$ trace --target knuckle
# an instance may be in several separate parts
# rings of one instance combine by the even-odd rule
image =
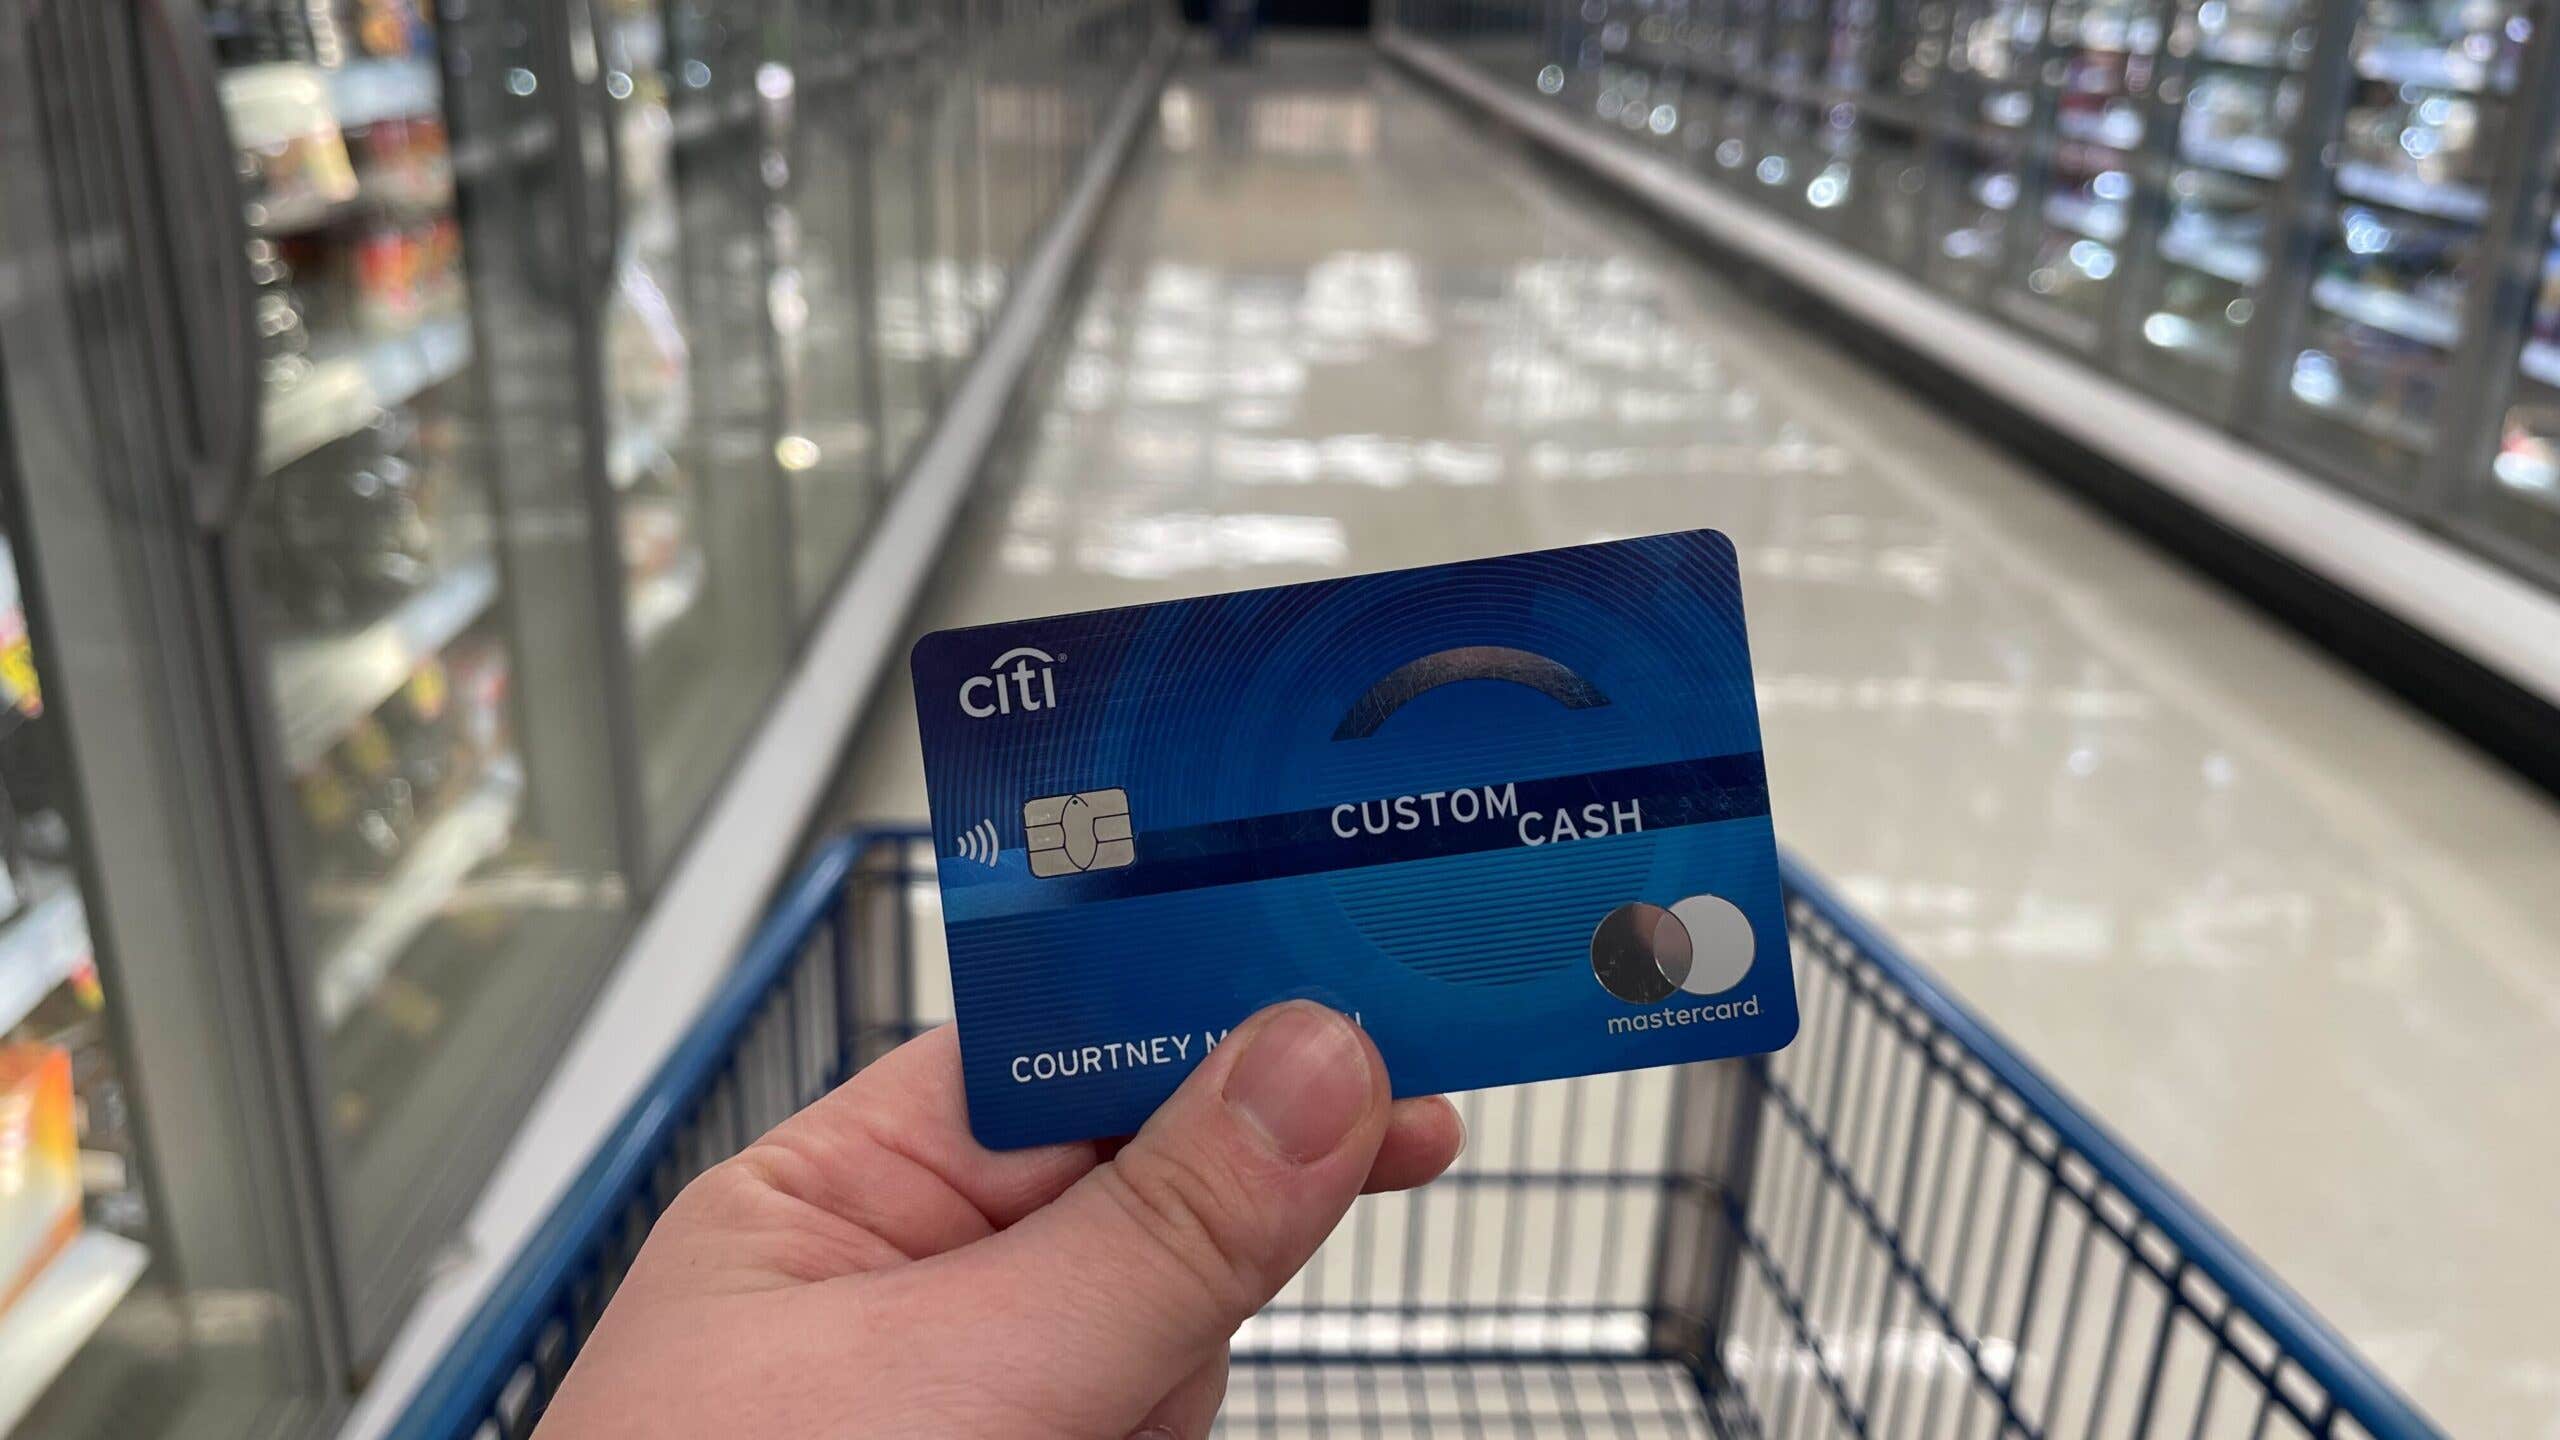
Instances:
[[[670,1210],[681,1207],[688,1212],[720,1217],[756,1214],[767,1205],[775,1192],[784,1190],[767,1158],[750,1149],[707,1168],[683,1186]]]
[[[1232,1179],[1176,1156],[1158,1154],[1136,1164],[1113,1164],[1098,1172],[1105,1191],[1157,1253],[1180,1272],[1204,1302],[1229,1325],[1240,1324],[1261,1306],[1266,1286],[1257,1228],[1240,1187]]]

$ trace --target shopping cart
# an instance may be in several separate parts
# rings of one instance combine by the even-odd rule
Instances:
[[[1223,1433],[1240,1435],[1907,1436],[2435,1436],[2433,1427],[2259,1264],[1956,999],[1791,861],[1784,873],[1804,1023],[1797,1043],[1777,1057],[1525,1086],[1458,1097],[1472,1141],[1457,1169],[1420,1193],[1364,1199],[1305,1272],[1239,1335]],[[929,837],[899,830],[832,842],[785,894],[730,981],[535,1237],[396,1428],[397,1440],[491,1440],[528,1434],[656,1216],[688,1179],[949,1009]]]

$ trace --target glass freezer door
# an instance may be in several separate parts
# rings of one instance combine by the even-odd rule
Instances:
[[[775,208],[778,254],[773,303],[785,412],[776,452],[788,488],[794,582],[801,614],[810,615],[824,602],[876,516],[881,487],[877,379],[872,360],[873,297],[868,264],[868,174],[862,137],[862,30],[853,0],[803,0],[791,9],[786,42],[777,61],[790,76],[781,161],[785,180]]]
[[[993,313],[999,287],[984,260],[982,171],[980,167],[974,35],[965,6],[954,4],[946,11],[928,8],[926,42],[934,107],[930,117],[929,172],[935,179],[928,303],[933,342],[946,391],[962,373]]]
[[[2316,41],[2316,15],[2306,0],[2182,0],[2171,29],[2161,96],[2175,127],[2170,159],[2145,166],[2148,189],[2162,197],[2163,221],[2124,352],[2136,377],[2219,419],[2233,419],[2247,333],[2263,306],[2281,186],[2292,164],[2293,137]]]
[[[2523,53],[2533,27],[2529,0],[2364,0],[2351,40],[2349,89],[2337,129],[2326,139],[2327,179],[2314,220],[2315,245],[2308,290],[2281,374],[2276,433],[2352,482],[2388,492],[2407,492],[2433,447],[2465,336],[2466,298],[2487,263],[2492,171],[2506,136]]]
[[[208,570],[171,463],[206,431],[180,431],[157,383],[173,350],[157,265],[166,231],[151,224],[154,161],[141,94],[163,86],[211,100],[212,77],[199,48],[180,85],[141,57],[174,58],[202,40],[182,11],[0,1],[0,1437],[261,1440],[315,1421],[334,1390],[310,1253],[313,1187],[296,1088],[278,1050],[286,997],[262,949],[268,912],[245,896],[225,840],[238,767],[213,761],[238,712],[206,706],[197,681],[229,672],[188,608]],[[191,174],[229,181],[217,131],[203,130]]]
[[[2049,337],[2085,354],[2098,351],[2119,308],[2120,277],[2134,219],[2137,161],[2145,146],[2166,26],[2153,0],[2054,0],[2045,18],[2046,41],[2038,78],[2043,121],[2030,174],[2031,200],[2018,214],[2017,254],[2010,260],[2002,307]]]
[[[1762,202],[1827,230],[1836,216],[1837,200],[1849,182],[1852,129],[1847,123],[1834,124],[1833,106],[1823,93],[1827,60],[1833,44],[1833,7],[1822,0],[1777,0],[1772,20],[1772,42],[1767,72],[1772,96],[1766,125],[1752,170]],[[1840,0],[1836,10],[1844,12],[1860,0]]]
[[[929,428],[938,405],[939,373],[936,342],[928,311],[928,266],[933,249],[934,181],[930,165],[930,128],[922,114],[925,29],[913,5],[901,0],[874,0],[868,8],[870,67],[863,81],[870,190],[873,302],[877,338],[884,472],[893,482],[904,473]]]
[[[291,1214],[286,1172],[261,1166],[248,1146],[208,1165],[153,1148],[152,1127],[191,1123],[187,1109],[153,1104],[138,1079],[208,1087],[187,1104],[215,1103],[212,1138],[276,1126],[281,1112],[247,1114],[222,1107],[222,1019],[211,1005],[179,1021],[186,1048],[147,1042],[170,1025],[169,1002],[201,986],[202,975],[172,976],[177,957],[161,951],[132,966],[100,953],[92,920],[99,911],[85,877],[94,842],[71,752],[92,738],[70,730],[49,646],[39,647],[14,505],[0,537],[0,1440],[54,1436],[262,1435],[260,1416],[318,1402],[319,1379],[306,1363],[318,1351],[280,1240],[239,1219],[251,1206]],[[226,1338],[195,1339],[189,1312],[234,1296],[266,1305]],[[0,403],[0,484],[21,485],[6,403]],[[154,986],[158,1015],[133,1014],[134,985]],[[49,461],[62,452],[38,438],[29,448]],[[0,257],[0,286],[21,278],[7,259]]]
[[[561,581],[593,572],[589,513],[558,482],[578,418],[567,330],[554,323],[563,257],[544,251],[557,135],[534,98],[542,77],[525,18],[448,5],[473,21],[441,37],[421,0],[371,0],[356,8],[219,0],[206,13],[245,211],[264,403],[255,471],[234,537],[245,557],[281,822],[280,850],[306,991],[345,1282],[359,1350],[379,1340],[470,1195],[605,961],[623,911],[612,793],[596,736],[609,733],[593,585]]]
[[[1952,13],[1952,0],[1853,0],[1853,14],[1874,3],[1876,11],[1856,48],[1844,50],[1843,57],[1856,71],[1844,70],[1834,84],[1850,86],[1849,74],[1858,73],[1868,98],[1857,107],[1858,147],[1846,205],[1845,233],[1874,258],[1902,270],[1918,265],[1923,247],[1932,162],[1937,152],[1933,136]]]
[[[2466,525],[2508,550],[2522,550],[2522,562],[2549,583],[2560,587],[2560,142],[2543,146],[2537,206],[2531,210],[2535,280],[2523,334],[2512,359],[2502,410],[2495,411],[2493,449],[2457,495],[2457,507]],[[2546,112],[2542,124],[2560,128],[2560,116]]]
[[[2001,268],[2025,179],[2027,137],[2036,115],[2035,66],[2043,35],[2044,8],[2031,0],[1959,0],[1950,35],[1947,131],[1943,140],[1943,166],[1935,173],[1937,215],[1924,265],[1927,276],[1952,294],[1969,300],[1982,298],[1990,280]]]
[[[47,710],[13,549],[0,535],[0,1436],[14,1435],[31,1411],[40,1423],[97,1402],[95,1377],[79,1373],[46,1412],[35,1409],[66,1371],[73,1370],[149,1269],[154,1247],[126,1080],[129,1064],[112,1023],[110,998],[94,953],[75,840],[79,812],[61,752],[60,719]],[[94,1355],[88,1368],[112,1373],[121,1368]]]
[[[603,358],[604,474],[616,499],[624,638],[640,749],[639,786],[647,868],[654,874],[672,857],[779,679],[790,629],[791,598],[782,517],[766,286],[771,253],[761,232],[766,212],[753,0],[583,0],[566,8],[594,20],[596,80],[603,94],[611,269],[597,317]]]

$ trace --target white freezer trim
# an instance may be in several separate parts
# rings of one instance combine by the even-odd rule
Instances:
[[[1174,43],[1164,41],[1120,100],[1067,203],[1055,217],[974,362],[869,542],[865,557],[831,606],[725,788],[703,820],[466,1221],[455,1261],[433,1276],[339,1431],[339,1440],[377,1440],[394,1422],[513,1259],[682,1035],[740,952],[797,850],[879,676],[900,652],[900,618],[927,579],[1088,240],[1122,161],[1133,146],[1176,55]]]
[[[1732,249],[1787,277],[1912,350],[2294,562],[2361,597],[2549,702],[2560,705],[2560,598],[2258,449],[1916,286],[1913,281],[1809,231],[1711,189],[1655,157],[1635,152],[1504,86],[1434,45],[1383,27],[1377,41],[1390,54],[1555,151]]]

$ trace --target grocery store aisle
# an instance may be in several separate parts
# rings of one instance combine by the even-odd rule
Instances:
[[[2546,1109],[2560,1089],[2559,809],[1929,409],[1731,291],[1708,268],[1476,135],[1478,127],[1345,44],[1276,47],[1246,72],[1195,61],[1171,89],[1110,226],[1074,333],[953,550],[917,630],[1695,526],[1724,528],[1741,545],[1779,833],[2177,1179],[2455,1432],[2547,1435],[2560,1405],[2560,1252],[2548,1235],[2560,1168]],[[848,773],[857,815],[900,820],[924,813],[909,697],[885,693]]]

